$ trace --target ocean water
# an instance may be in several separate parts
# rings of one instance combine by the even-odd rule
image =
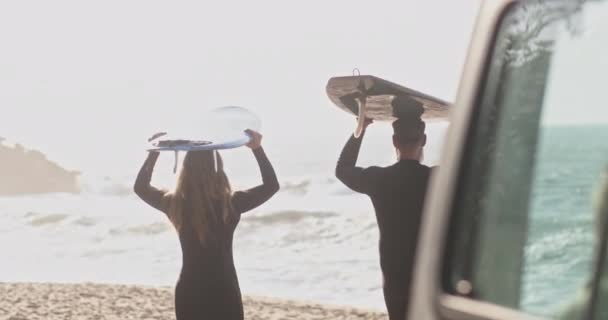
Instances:
[[[553,127],[543,130],[540,139],[530,212],[530,222],[523,278],[522,307],[538,314],[550,314],[557,311],[572,301],[590,278],[594,262],[595,228],[595,204],[598,200],[596,194],[601,173],[608,168],[608,126],[596,125],[592,126],[573,126]]]
[[[383,309],[377,242],[378,232],[372,206],[368,199],[347,189],[333,177],[333,167],[348,133],[343,136],[308,145],[294,145],[290,148],[267,146],[267,152],[277,171],[283,189],[264,205],[244,215],[235,235],[234,249],[235,261],[243,293],[317,301],[326,303]],[[131,163],[123,174],[109,175],[85,172],[82,177],[83,192],[78,195],[61,194],[0,198],[0,251],[3,255],[0,271],[0,281],[101,282],[173,286],[179,274],[181,255],[176,234],[164,215],[147,206],[131,193],[131,185],[140,163]],[[608,127],[551,128],[544,131],[534,189],[530,230],[524,269],[522,306],[537,313],[544,313],[568,301],[587,278],[592,259],[593,229],[591,195],[601,168],[607,163],[608,147],[603,143],[608,137]],[[229,175],[235,189],[253,186],[259,179],[255,162],[247,150],[224,152]],[[366,138],[361,153],[361,164],[389,164],[394,161],[394,153],[383,129],[373,129],[379,131]],[[163,156],[157,165],[153,184],[170,187],[175,177],[171,172],[173,156]],[[431,130],[426,163],[436,165],[445,127]]]

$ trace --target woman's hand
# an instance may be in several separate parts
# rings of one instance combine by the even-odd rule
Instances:
[[[259,133],[255,131],[248,129],[244,131],[251,137],[250,141],[246,146],[252,149],[253,150],[260,148],[261,146],[262,135]]]

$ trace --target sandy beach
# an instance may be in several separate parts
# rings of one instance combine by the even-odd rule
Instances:
[[[173,307],[173,288],[98,284],[87,283],[79,284],[19,283],[0,283],[0,320],[38,320],[81,319],[160,320],[175,319]],[[244,300],[245,312],[245,319],[259,320],[298,319],[306,320],[321,319],[358,319],[365,320],[388,319],[385,314],[377,312],[344,307],[328,306],[318,304],[261,297],[246,296]]]

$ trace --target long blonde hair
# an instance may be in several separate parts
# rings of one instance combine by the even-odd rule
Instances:
[[[215,151],[189,151],[185,157],[175,190],[164,197],[165,206],[168,210],[169,218],[179,232],[185,223],[191,223],[202,245],[206,246],[212,243],[216,242],[218,229],[225,225],[232,223],[236,219],[231,202],[231,188],[223,167],[223,162],[220,155]]]

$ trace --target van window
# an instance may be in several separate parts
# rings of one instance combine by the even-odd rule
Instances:
[[[605,1],[532,1],[511,7],[501,24],[478,106],[475,112],[454,203],[443,285],[446,291],[542,316],[562,317],[567,307],[581,296],[591,278],[594,262],[596,236],[592,195],[599,182],[600,173],[608,163],[608,112],[605,95],[608,72],[608,5]]]

